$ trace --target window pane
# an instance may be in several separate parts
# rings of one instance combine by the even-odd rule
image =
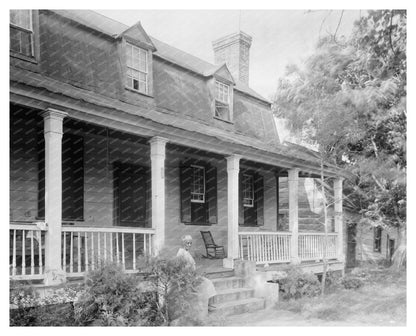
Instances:
[[[32,56],[31,34],[32,33],[26,32],[21,32],[21,53],[27,56]]]
[[[126,59],[127,65],[128,67],[132,67],[133,66],[132,55],[132,46],[128,45],[126,47]]]
[[[24,31],[14,28],[10,27],[10,50],[28,56],[32,56],[32,33]]]
[[[229,106],[226,104],[216,101],[215,108],[215,117],[225,120],[229,121],[230,120],[229,111]]]
[[[222,102],[227,104],[229,103],[228,86],[229,85],[226,85],[217,81],[216,82],[216,99]]]
[[[20,27],[31,30],[30,17],[30,10],[10,10],[10,23],[12,23]]]
[[[138,90],[139,90],[139,83],[137,79],[133,79],[133,89]]]
[[[147,82],[139,81],[139,90],[140,92],[145,93],[147,92],[146,83]]]
[[[21,47],[20,49],[21,44],[20,37],[20,31],[14,28],[10,28],[10,50],[20,53],[21,51]]]
[[[133,62],[132,67],[135,69],[139,69],[140,58],[138,49],[134,48],[133,49]]]

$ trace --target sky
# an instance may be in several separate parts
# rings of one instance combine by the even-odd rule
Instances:
[[[97,10],[97,12],[131,26],[139,21],[149,35],[211,63],[214,59],[211,42],[221,37],[241,30],[254,38],[250,50],[250,87],[268,99],[272,97],[277,87],[278,78],[284,75],[285,67],[289,64],[300,64],[306,57],[312,53],[319,37],[329,33],[334,33],[339,22],[337,36],[350,34],[355,20],[366,12],[357,10],[325,10],[219,10]],[[340,23],[341,12],[343,17]]]

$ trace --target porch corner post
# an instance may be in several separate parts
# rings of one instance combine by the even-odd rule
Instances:
[[[289,170],[288,171],[288,181],[289,203],[289,229],[291,232],[291,264],[300,264],[300,259],[298,247],[298,200],[299,178],[299,168],[294,168]]]
[[[334,200],[335,222],[335,228],[338,235],[337,240],[338,238],[338,248],[337,255],[338,260],[344,262],[345,260],[344,248],[343,227],[343,178],[336,178],[334,181]]]
[[[158,136],[156,136],[150,139],[151,165],[151,219],[152,227],[155,231],[153,242],[153,251],[157,256],[165,244],[165,158],[166,156],[165,151],[168,140]]]
[[[239,162],[242,156],[236,155],[232,155],[226,158],[227,162],[227,193],[228,225],[227,258],[223,260],[223,266],[226,268],[234,268],[234,260],[239,257],[239,250],[238,223],[239,209],[238,211],[239,203]]]
[[[42,114],[44,121],[45,155],[45,219],[48,229],[45,241],[45,285],[56,285],[66,281],[64,270],[62,268],[61,256],[62,246],[62,148],[63,126],[63,120],[67,115],[67,113],[49,108]]]

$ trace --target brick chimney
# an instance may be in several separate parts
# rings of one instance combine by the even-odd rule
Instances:
[[[213,48],[214,50],[215,64],[219,64],[226,63],[234,79],[240,81],[248,86],[249,82],[249,52],[252,40],[252,37],[241,31],[224,37],[223,37],[212,42]]]

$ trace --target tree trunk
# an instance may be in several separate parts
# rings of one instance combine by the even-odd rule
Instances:
[[[392,263],[391,268],[397,271],[401,269],[406,268],[407,250],[406,238],[407,234],[406,229],[406,225],[403,223],[398,229],[398,247],[394,253],[392,257]]]
[[[325,193],[324,176],[324,161],[322,153],[321,155],[321,167],[320,175],[323,200],[324,218],[324,232],[323,253],[323,270],[321,282],[321,295],[323,296],[325,293],[325,287],[327,268],[327,241],[328,237],[327,222],[328,222],[327,217],[327,202]]]

